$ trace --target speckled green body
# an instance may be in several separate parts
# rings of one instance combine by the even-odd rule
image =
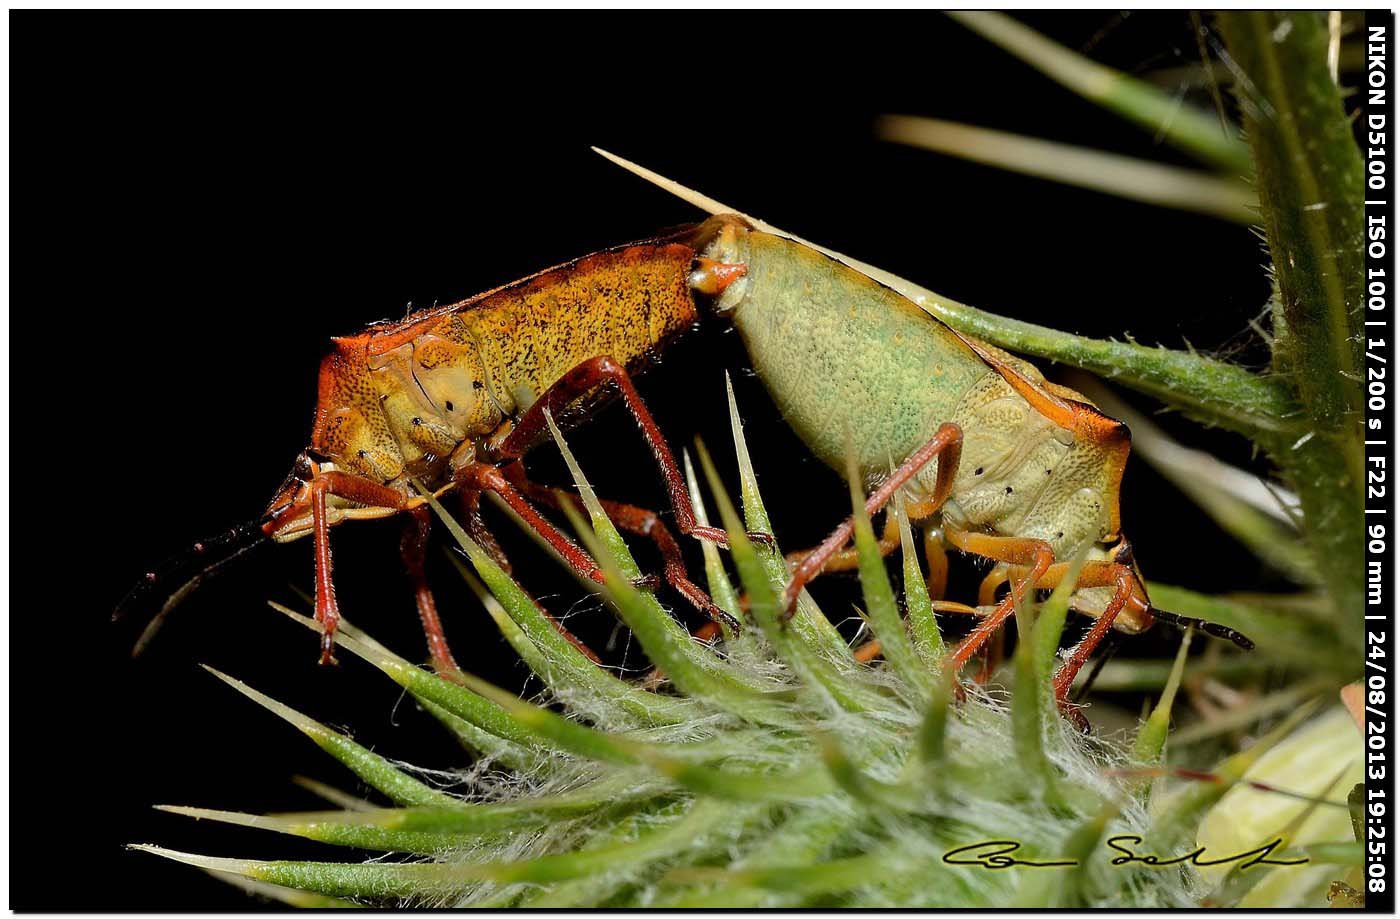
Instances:
[[[955,423],[963,433],[961,456],[948,498],[929,522],[940,520],[962,530],[1043,541],[1063,561],[1091,548],[1106,558],[1106,543],[1119,539],[1118,491],[1129,442],[1120,423],[1098,416],[1115,435],[1105,438],[1064,426],[1076,423],[1063,412],[1053,417],[1035,408],[1010,382],[1011,377],[1031,392],[1088,406],[1082,394],[1048,383],[1034,365],[987,345],[962,337],[898,293],[802,243],[752,229],[734,218],[719,217],[701,232],[709,259],[746,266],[746,275],[728,287],[715,306],[738,328],[753,366],[792,427],[818,457],[840,471],[850,448],[868,485],[873,485],[932,438],[943,423]],[[919,501],[933,494],[938,472],[937,459],[928,462],[906,488]],[[1123,628],[1138,626],[1133,616],[1124,616]]]
[[[720,304],[742,336],[756,371],[776,399],[786,419],[817,456],[837,469],[844,467],[848,436],[864,475],[881,476],[928,440],[939,424],[953,418],[963,397],[992,370],[948,328],[933,320],[909,300],[816,251],[765,233],[744,234],[737,260],[748,266],[748,277]]]

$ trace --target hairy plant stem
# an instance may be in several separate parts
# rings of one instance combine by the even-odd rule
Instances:
[[[1275,338],[1275,365],[1291,371],[1285,377],[1307,415],[1308,433],[1288,443],[1280,437],[1265,445],[1298,490],[1310,543],[1339,615],[1339,625],[1359,625],[1363,596],[1362,472],[1362,222],[1363,166],[1335,83],[1327,65],[1328,28],[1321,13],[1234,11],[1219,13],[1218,21],[1238,75],[1235,87],[1255,163],[1262,216],[1278,286],[1285,333]]]
[[[921,289],[911,295],[915,302],[954,329],[1009,350],[1062,362],[1153,396],[1200,422],[1218,425],[1255,440],[1273,434],[1293,439],[1305,432],[1300,409],[1289,387],[1276,377],[1257,374],[1242,367],[1189,352],[1125,342],[1089,338],[1024,321],[999,316]]]

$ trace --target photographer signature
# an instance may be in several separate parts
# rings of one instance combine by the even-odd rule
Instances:
[[[1118,854],[1109,862],[1116,867],[1133,863],[1162,868],[1186,864],[1202,867],[1215,866],[1238,862],[1241,869],[1258,865],[1297,866],[1308,862],[1309,858],[1275,859],[1269,857],[1284,843],[1281,837],[1254,849],[1217,857],[1207,857],[1205,846],[1177,855],[1165,856],[1154,853],[1139,854],[1133,847],[1143,845],[1143,837],[1130,834],[1109,837],[1103,844]],[[1040,861],[1014,857],[1023,844],[1013,840],[990,840],[954,848],[943,854],[942,861],[947,864],[998,870],[1016,867],[1035,868],[1053,868],[1076,867],[1081,863],[1073,859]]]

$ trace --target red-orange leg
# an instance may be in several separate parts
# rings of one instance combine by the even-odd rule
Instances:
[[[927,591],[932,601],[939,601],[946,595],[949,572],[949,563],[947,553],[942,540],[942,532],[931,527],[924,530],[924,552],[928,570],[926,578]]]
[[[973,678],[974,682],[980,685],[984,685],[989,682],[1005,658],[1005,631],[1003,630],[990,637],[984,646],[980,664]]]
[[[601,584],[604,580],[602,571],[592,558],[566,535],[540,514],[530,502],[506,478],[498,467],[485,463],[475,462],[456,471],[455,478],[462,488],[479,492],[494,492],[533,530],[543,538],[564,560],[576,572],[583,577]]]
[[[1012,590],[1001,602],[947,658],[944,665],[958,672],[977,653],[1015,611],[1016,607],[1038,583],[1054,563],[1053,551],[1048,543],[1037,539],[994,536],[957,530],[950,527],[945,530],[949,542],[963,551],[1001,561],[1016,566],[1012,571]]]
[[[1131,568],[1117,563],[1095,561],[1086,563],[1082,568],[1075,586],[1080,588],[1113,586],[1115,591],[1110,601],[1084,638],[1075,647],[1057,670],[1052,681],[1056,701],[1062,713],[1082,730],[1088,730],[1088,723],[1067,698],[1074,680],[1128,603],[1138,603],[1144,615],[1148,608],[1146,602],[1135,595],[1136,578]],[[1058,586],[1071,567],[1068,563],[1033,565],[1027,570],[1020,558],[991,554],[981,550],[991,548],[984,541],[998,539],[975,534],[959,534],[964,550],[997,558],[1003,562],[984,580],[981,593],[985,597],[994,593],[1001,583],[1011,580],[1012,591],[997,608],[997,613],[1007,612],[1000,617],[1003,622],[1015,608],[1016,597],[1027,589],[1029,584],[1046,589]],[[967,647],[991,624],[989,619],[961,644],[951,659],[960,668],[977,649]],[[1045,559],[1050,558],[1049,547],[1045,545]],[[1032,543],[1036,540],[1021,540]]]
[[[602,573],[591,557],[548,521],[544,519],[516,489],[501,470],[488,464],[474,463],[459,470],[454,476],[462,493],[470,534],[506,572],[510,571],[509,562],[494,536],[480,515],[480,496],[483,491],[495,491],[533,529],[561,554],[570,567],[582,576],[599,583],[604,579]],[[561,635],[596,664],[601,662],[595,652],[543,607],[532,599],[536,607]]]
[[[984,644],[982,663],[973,680],[981,685],[988,682],[1003,659],[1005,651],[1005,632],[999,632]],[[979,606],[993,606],[997,604],[996,597],[1001,586],[1011,580],[1012,566],[1002,561],[990,571],[980,584],[978,598]]]
[[[1134,597],[1135,577],[1131,569],[1121,564],[1102,562],[1092,562],[1085,565],[1076,584],[1078,588],[1111,586],[1115,588],[1112,598],[1085,636],[1073,649],[1054,675],[1053,682],[1056,700],[1063,710],[1068,704],[1068,694],[1073,681],[1110,629],[1118,616]]]
[[[984,617],[989,614],[989,610],[952,601],[933,599],[931,603],[932,610],[936,613],[952,613],[962,615],[970,615],[976,617]]]
[[[343,472],[332,471],[316,476],[309,486],[315,548],[315,618],[323,626],[320,663],[326,664],[334,663],[334,636],[340,617],[334,589],[332,554],[330,544],[330,524],[326,501],[327,494],[336,495],[366,506],[402,509],[406,502],[406,495],[384,485]]]
[[[414,590],[415,598],[434,669],[440,674],[448,676],[461,672],[450,651],[432,593],[428,586],[425,574],[425,556],[431,521],[431,513],[427,507],[418,507],[409,512],[410,517],[401,540],[401,554]]]
[[[512,572],[511,563],[494,535],[484,521],[481,511],[481,489],[459,486],[461,503],[468,531],[473,540],[483,547],[496,563],[508,574]]]
[[[654,511],[624,503],[600,499],[603,511],[616,526],[625,531],[651,539],[662,557],[665,580],[695,608],[717,624],[722,623],[737,634],[741,626],[731,615],[716,605],[705,591],[690,580],[681,551],[673,535]],[[528,479],[519,463],[513,463],[504,468],[506,477],[534,502],[557,508],[564,499],[582,512],[586,510],[581,497],[540,485]]]
[[[996,603],[996,597],[1000,587],[1010,581],[1010,566],[1005,563],[999,563],[985,576],[979,587],[978,600],[979,605],[991,605]]]
[[[852,570],[859,567],[859,552],[852,546],[846,546],[830,556],[822,568],[822,573]],[[887,514],[877,544],[880,556],[887,557],[900,547],[900,537],[897,521],[893,515]],[[817,550],[816,549],[800,550],[788,553],[785,558],[790,570],[801,565],[806,558]]]
[[[910,511],[911,516],[928,517],[938,510],[948,497],[960,458],[962,433],[958,425],[945,422],[931,439],[913,454],[885,480],[866,501],[866,514],[874,514],[886,505],[894,494],[919,472],[926,463],[937,456],[939,463],[933,494]],[[831,558],[851,540],[855,518],[849,517],[815,549],[808,553],[794,570],[783,596],[783,619],[791,618],[796,608],[797,599],[806,585],[818,576]]]
[[[881,655],[883,650],[882,643],[877,639],[871,639],[871,640],[856,648],[853,652],[854,659],[862,663],[868,663]]]
[[[310,499],[314,531],[315,564],[314,617],[323,626],[320,663],[324,665],[334,663],[334,633],[339,620],[339,613],[334,588],[331,551],[325,489],[313,484],[310,491]]]
[[[676,519],[676,524],[681,533],[724,545],[728,544],[727,534],[721,529],[697,524],[684,478],[666,441],[624,367],[610,356],[599,356],[583,362],[565,374],[545,391],[516,422],[514,428],[495,450],[501,459],[518,459],[545,435],[547,412],[556,417],[574,401],[608,384],[615,386],[641,429],[644,438],[662,475]],[[750,533],[749,538],[756,542],[772,544],[771,537],[761,533]]]

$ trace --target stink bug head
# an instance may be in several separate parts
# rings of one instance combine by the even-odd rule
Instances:
[[[275,493],[264,514],[262,528],[265,535],[280,541],[286,541],[309,532],[311,527],[311,483],[322,467],[322,460],[314,457],[312,449],[302,450],[295,461],[292,470]]]
[[[343,472],[336,463],[313,448],[308,448],[299,454],[290,473],[276,492],[259,523],[262,534],[280,543],[293,541],[314,532],[313,506],[316,490],[313,486],[317,479]],[[327,524],[334,525],[346,519],[377,519],[398,513],[398,507],[363,506],[358,502],[333,493],[325,493]]]

